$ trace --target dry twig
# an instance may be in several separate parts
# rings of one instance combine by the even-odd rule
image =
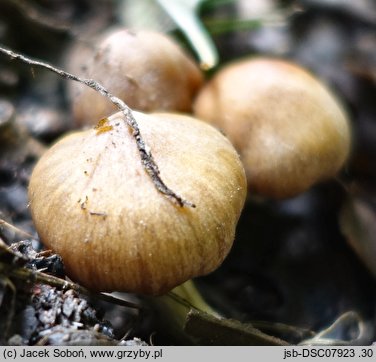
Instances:
[[[81,294],[89,296],[93,296],[94,295],[105,301],[116,304],[135,309],[143,309],[140,305],[121,299],[113,297],[111,295],[103,293],[95,293],[90,291],[83,287],[78,284],[38,271],[31,270],[24,267],[20,267],[6,264],[0,262],[0,275],[6,276],[11,279],[17,279],[22,280],[29,283],[40,283],[45,284],[65,290],[71,289]]]
[[[160,171],[151,153],[142,136],[137,122],[135,119],[131,110],[123,101],[112,94],[104,87],[99,83],[92,79],[82,78],[55,67],[47,63],[29,58],[13,51],[0,46],[0,52],[8,56],[12,59],[17,59],[29,65],[46,69],[51,71],[66,79],[76,81],[86,85],[109,99],[123,114],[128,125],[132,131],[132,135],[135,140],[140,156],[142,164],[145,170],[151,178],[156,189],[167,197],[180,207],[186,206],[195,207],[195,205],[178,195],[165,184],[160,175]]]

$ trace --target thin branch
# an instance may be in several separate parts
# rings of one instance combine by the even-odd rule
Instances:
[[[31,283],[40,283],[49,285],[53,287],[61,288],[63,290],[71,289],[78,293],[83,294],[89,296],[95,296],[105,301],[116,304],[135,309],[143,309],[140,305],[121,299],[110,296],[112,295],[101,293],[95,293],[85,288],[78,284],[65,280],[59,278],[52,275],[46,274],[42,272],[29,269],[22,267],[16,267],[5,264],[0,262],[0,274],[4,274],[10,278],[13,278],[25,281]]]
[[[142,164],[145,170],[151,178],[157,190],[176,204],[181,207],[186,206],[191,207],[195,207],[195,205],[178,195],[167,186],[161,178],[159,169],[141,134],[137,121],[135,119],[131,110],[123,101],[112,94],[104,87],[99,83],[92,79],[82,78],[55,67],[47,63],[29,58],[13,51],[0,46],[0,52],[8,56],[12,59],[17,59],[29,65],[39,67],[50,70],[65,79],[76,81],[86,85],[109,99],[123,114],[126,122],[132,131],[132,135],[135,140],[140,156]]]
[[[107,293],[95,292],[89,290],[76,283],[45,273],[40,269],[36,270],[30,269],[24,266],[27,261],[31,261],[36,260],[17,253],[9,246],[0,239],[0,256],[7,255],[8,262],[3,262],[3,258],[0,262],[0,282],[3,278],[16,279],[21,280],[27,283],[38,283],[45,284],[62,289],[63,290],[72,289],[78,293],[99,298],[105,301],[116,304],[135,309],[143,309],[143,307],[135,303],[130,302],[122,298],[118,298]],[[40,255],[49,251],[43,251],[36,256],[42,256]],[[20,258],[24,262],[20,265],[18,261]]]
[[[9,223],[5,221],[6,220],[0,218],[0,228],[4,226],[10,230],[14,231],[15,233],[20,234],[29,238],[34,238],[33,235],[30,234]]]

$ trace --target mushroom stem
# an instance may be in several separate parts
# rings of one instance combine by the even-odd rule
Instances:
[[[143,167],[152,180],[153,183],[157,190],[171,200],[180,207],[186,206],[194,208],[194,204],[186,200],[177,194],[166,185],[160,176],[160,171],[148,147],[145,143],[140,131],[140,130],[131,110],[123,101],[112,94],[104,87],[93,79],[82,78],[46,63],[38,60],[35,60],[0,46],[0,52],[8,56],[12,59],[17,59],[29,65],[43,68],[51,71],[66,79],[72,80],[86,85],[106,97],[124,114],[126,123],[132,131],[132,135],[136,143],[140,156]]]
[[[163,324],[166,328],[168,334],[171,334],[175,338],[185,343],[192,343],[193,341],[191,336],[185,332],[185,327],[189,312],[196,310],[206,313],[214,317],[220,317],[220,314],[213,309],[204,299],[196,287],[192,279],[191,279],[178,286],[168,293],[159,297],[148,298],[148,300],[158,313],[158,318],[163,319]]]
[[[220,316],[204,299],[201,294],[196,287],[192,279],[176,287],[165,296],[176,303],[184,304],[187,307],[191,309],[193,308],[216,316]]]

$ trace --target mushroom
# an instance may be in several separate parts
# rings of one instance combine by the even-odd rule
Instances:
[[[346,113],[339,101],[325,85],[304,69],[289,61],[259,57],[241,60],[228,65],[219,71],[202,90],[195,101],[194,110],[196,116],[222,129],[240,153],[247,175],[248,185],[252,193],[274,198],[285,198],[294,196],[308,189],[315,183],[335,176],[349,155],[350,145],[350,128]]]
[[[111,92],[124,101],[131,108],[142,111],[164,111],[191,112],[193,99],[203,82],[202,72],[188,54],[170,38],[164,34],[148,31],[133,32],[122,29],[106,34],[84,66],[83,76],[95,79]],[[90,88],[76,84],[70,88],[74,116],[78,125],[94,124],[100,119],[108,116],[115,111],[115,107],[109,103],[104,97]],[[72,50],[71,57],[75,62],[77,57]]]
[[[32,173],[29,188],[30,208],[36,229],[43,243],[62,256],[68,274],[72,279],[93,290],[106,291],[123,291],[147,294],[161,294],[191,278],[209,273],[220,265],[232,246],[237,222],[244,203],[247,189],[244,170],[237,153],[229,141],[212,126],[187,116],[163,113],[150,115],[134,112],[145,142],[150,146],[155,160],[159,167],[161,176],[169,187],[195,204],[196,208],[180,207],[169,200],[157,190],[142,166],[136,145],[121,112],[100,121],[96,128],[74,133],[61,139],[42,156]]]

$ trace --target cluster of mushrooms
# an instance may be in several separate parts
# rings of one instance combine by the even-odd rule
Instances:
[[[207,82],[198,66],[174,41],[165,35],[142,31],[118,30],[104,36],[94,51],[84,62],[82,75],[96,80],[132,108],[134,117],[159,169],[160,176],[169,188],[189,201],[189,205],[178,205],[159,191],[141,161],[133,134],[122,112],[115,113],[113,106],[105,97],[82,85],[70,88],[73,113],[77,127],[86,128],[63,137],[42,156],[32,174],[29,188],[30,208],[37,231],[44,245],[62,256],[68,276],[94,291],[120,291],[159,295],[194,277],[210,273],[220,265],[229,252],[235,237],[236,226],[248,194],[277,199],[291,197],[303,192],[318,182],[335,176],[348,157],[351,143],[350,126],[344,109],[329,89],[307,71],[289,61],[258,57],[249,57],[223,66]]]

